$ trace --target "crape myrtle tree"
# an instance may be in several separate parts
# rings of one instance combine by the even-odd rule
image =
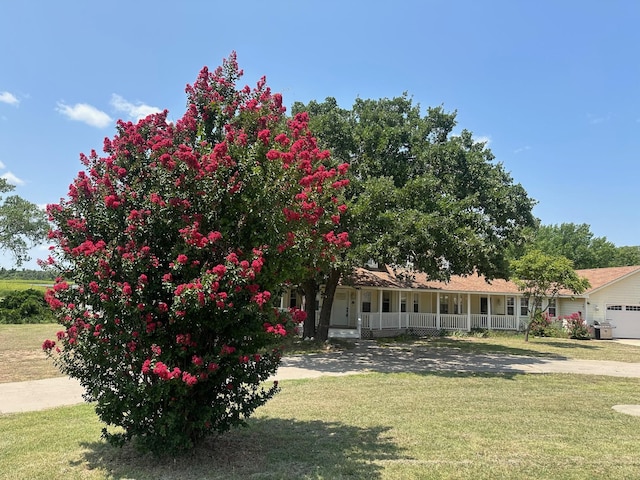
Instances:
[[[151,115],[135,124],[119,121],[115,138],[105,140],[103,157],[94,152],[80,158],[85,166],[70,187],[68,197],[47,209],[55,226],[49,234],[55,247],[47,262],[60,276],[46,296],[64,330],[43,345],[64,373],[80,380],[105,426],[103,437],[117,445],[132,439],[144,449],[159,454],[182,452],[213,432],[221,433],[240,423],[277,392],[277,384],[263,384],[279,367],[282,338],[293,332],[305,314],[297,310],[281,312],[274,303],[283,286],[310,274],[305,270],[322,266],[348,245],[347,234],[337,228],[343,206],[338,197],[348,181],[344,177],[347,165],[330,169],[327,150],[320,150],[310,133],[306,113],[287,119],[280,94],[272,94],[263,77],[254,89],[235,87],[241,74],[234,54],[212,73],[204,67],[193,86],[187,86],[187,111],[175,124],[167,121],[167,112]]]
[[[442,107],[429,108],[424,116],[408,95],[387,99],[356,99],[351,110],[341,108],[332,97],[323,102],[295,103],[292,112],[309,111],[311,128],[322,146],[330,149],[335,160],[349,163],[349,184],[345,193],[348,208],[340,223],[348,231],[352,247],[339,256],[339,260],[307,280],[303,288],[318,282],[326,285],[316,339],[326,340],[335,289],[341,280],[348,281],[348,272],[372,259],[379,263],[404,266],[409,262],[432,278],[446,280],[452,275],[482,274],[490,278],[508,278],[509,265],[506,254],[523,244],[525,231],[537,224],[531,212],[534,203],[520,184],[516,184],[483,142],[475,140],[467,129],[454,136],[456,113],[446,113]],[[311,325],[304,336],[313,336]]]
[[[10,195],[3,200],[0,196],[0,249],[10,252],[18,266],[29,259],[28,250],[30,246],[46,240],[47,232],[49,228],[45,212],[36,205],[16,195]],[[7,182],[5,178],[0,178],[0,195],[13,191],[15,187]]]
[[[530,250],[519,259],[511,261],[513,280],[528,302],[528,316],[525,327],[525,341],[528,341],[532,323],[538,315],[542,315],[548,308],[549,302],[555,299],[563,290],[575,295],[583,293],[590,285],[587,279],[578,275],[574,269],[572,260],[560,255],[550,255],[538,250]],[[542,303],[546,300],[546,305]]]

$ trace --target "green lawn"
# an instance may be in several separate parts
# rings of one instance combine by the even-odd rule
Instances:
[[[530,337],[529,342],[525,342],[522,334],[510,334],[484,337],[465,336],[455,337],[435,337],[423,339],[378,339],[378,344],[391,348],[407,348],[446,349],[465,353],[500,353],[512,355],[543,356],[547,357],[591,360],[602,360],[640,363],[640,347],[607,340],[576,340],[560,338],[536,337]]]
[[[614,405],[640,402],[640,380],[571,375],[408,374],[373,374],[282,382],[282,392],[254,415],[247,428],[234,431],[204,445],[193,454],[179,459],[140,457],[133,448],[115,449],[99,440],[100,425],[89,405],[67,407],[41,412],[0,416],[0,478],[23,479],[248,479],[529,479],[640,479],[640,418],[617,413],[610,408]]]
[[[586,341],[552,338],[531,338],[529,342],[524,342],[522,335],[505,335],[485,338],[467,337],[451,337],[409,340],[405,339],[401,342],[391,339],[379,340],[379,344],[388,348],[446,350],[473,353],[501,353],[515,355],[523,355],[595,360],[609,360],[640,363],[640,347],[627,345],[604,340],[597,341],[593,340]],[[57,324],[11,325],[0,325],[0,383],[7,382],[42,379],[60,375],[58,371],[46,357],[40,347],[45,339],[55,339],[56,332],[63,328]],[[337,341],[328,346],[299,341],[289,344],[289,353],[309,352],[314,353],[339,350],[349,348],[349,342]]]

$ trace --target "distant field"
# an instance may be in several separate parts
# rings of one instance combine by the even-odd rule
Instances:
[[[7,292],[19,290],[24,290],[32,288],[37,289],[44,291],[54,283],[50,280],[29,280],[9,279],[11,280],[0,279],[0,297],[5,295]]]

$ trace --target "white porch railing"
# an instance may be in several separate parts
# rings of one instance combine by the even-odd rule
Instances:
[[[440,328],[444,330],[462,330],[466,331],[468,328],[468,316],[461,314],[440,314]]]
[[[381,313],[373,312],[361,313],[362,328],[375,330],[417,328],[436,328],[446,330],[457,330],[468,331],[470,319],[470,328],[477,328],[499,330],[517,330],[519,325],[519,317],[511,315],[492,315],[489,322],[489,315],[483,314],[440,314],[438,324],[438,315],[434,313],[409,313],[387,312]]]
[[[519,321],[518,317],[514,315],[492,315],[489,322],[489,316],[486,314],[471,314],[471,328],[476,328],[498,330],[518,330]]]
[[[435,313],[408,313],[408,327],[429,328],[437,328],[436,315]]]

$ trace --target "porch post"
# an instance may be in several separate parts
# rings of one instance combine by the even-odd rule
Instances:
[[[467,292],[467,331],[470,332],[471,330],[471,294]]]
[[[440,329],[440,293],[438,292],[435,294],[437,295],[436,308],[436,328],[439,329]]]
[[[402,321],[401,302],[402,292],[400,291],[398,291],[398,313],[399,329],[403,328],[402,327]]]
[[[487,304],[488,308],[487,309],[488,314],[487,323],[488,330],[490,330],[492,329],[491,320],[491,299],[492,299],[491,295],[488,295]]]
[[[358,288],[356,288],[356,319],[357,325],[360,321],[361,317],[361,290],[358,286]],[[359,325],[358,328],[360,328]]]
[[[379,309],[378,307],[379,315],[379,330],[382,330],[382,314],[383,294],[383,290],[379,289],[378,293],[379,301]]]

